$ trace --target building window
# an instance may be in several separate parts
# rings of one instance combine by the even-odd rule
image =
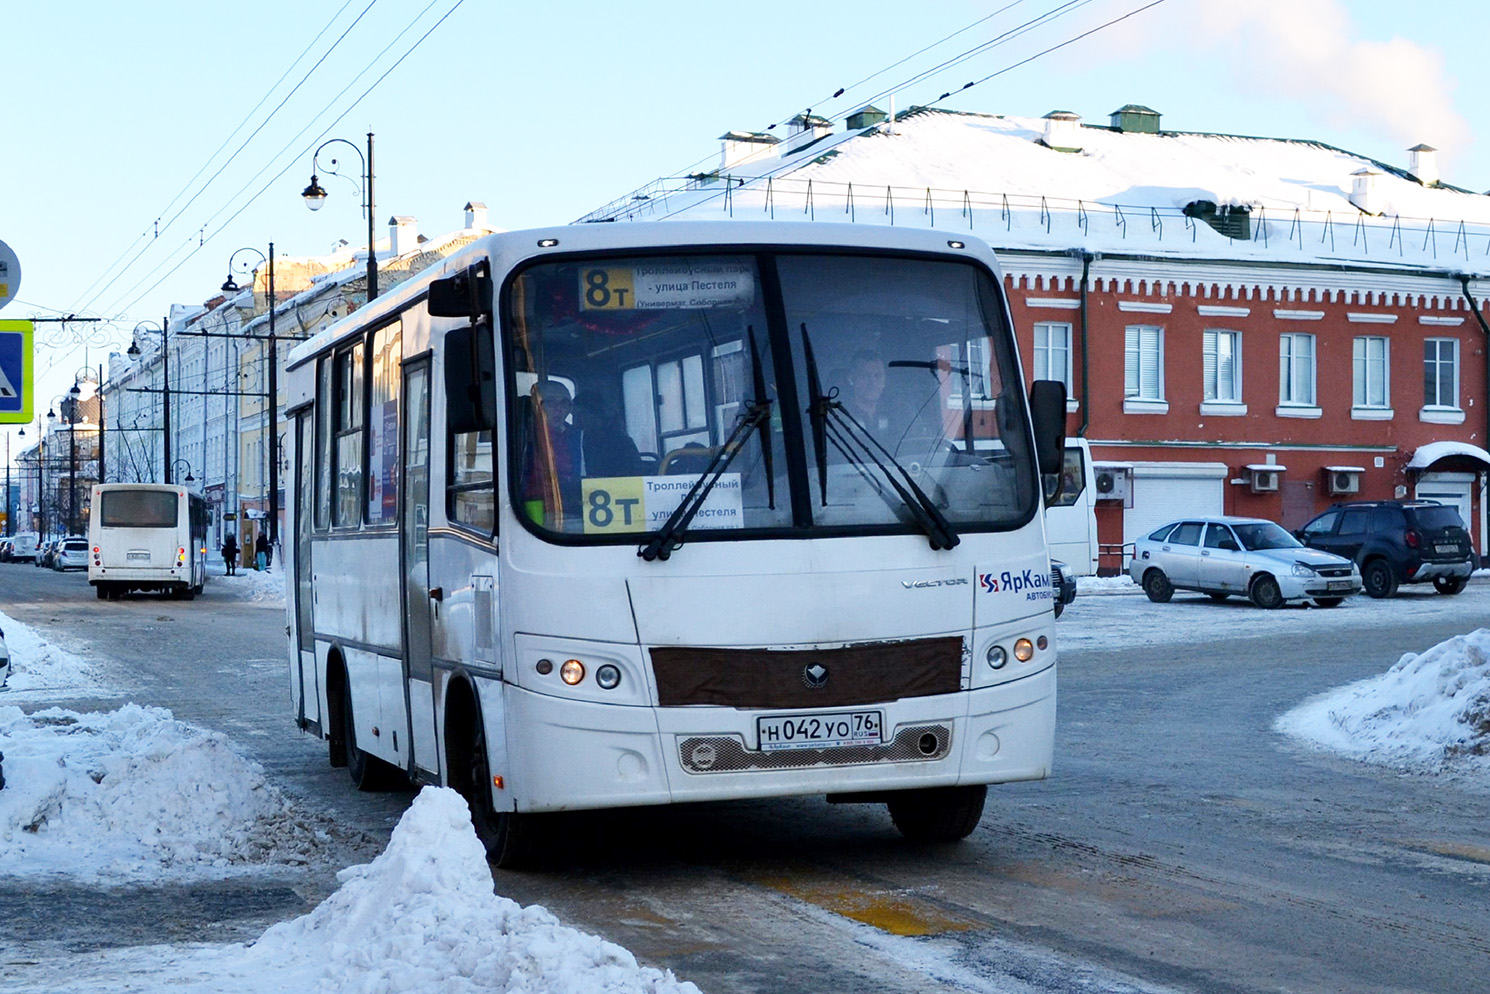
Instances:
[[[1459,409],[1458,389],[1458,339],[1430,338],[1424,342],[1424,407],[1434,408]]]
[[[1363,336],[1354,338],[1353,349],[1353,408],[1384,408],[1389,406],[1388,353],[1388,338],[1376,336]]]
[[[1072,326],[1067,323],[1041,322],[1034,325],[1034,378],[1063,381],[1069,394],[1072,388],[1071,351]]]
[[[1307,333],[1285,333],[1280,336],[1280,387],[1279,400],[1280,406],[1291,406],[1312,407],[1316,406],[1315,375],[1315,336]]]
[[[1126,329],[1125,366],[1125,398],[1139,400],[1162,401],[1164,397],[1163,366],[1163,329],[1157,327],[1131,326]]]
[[[1204,400],[1213,403],[1240,403],[1242,399],[1241,382],[1240,333],[1231,331],[1207,330],[1203,334],[1203,358]]]

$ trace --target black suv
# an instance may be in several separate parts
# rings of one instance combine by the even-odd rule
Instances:
[[[1361,572],[1364,591],[1373,598],[1392,597],[1400,583],[1432,582],[1439,593],[1456,594],[1463,589],[1476,564],[1471,539],[1456,509],[1433,501],[1366,501],[1337,504],[1315,518],[1294,534],[1306,545],[1355,560]]]

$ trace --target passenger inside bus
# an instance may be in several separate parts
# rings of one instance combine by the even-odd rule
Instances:
[[[581,435],[582,472],[584,477],[627,477],[643,474],[643,463],[636,444],[627,433],[618,405],[600,388],[590,388],[576,396],[573,403],[573,419]]]

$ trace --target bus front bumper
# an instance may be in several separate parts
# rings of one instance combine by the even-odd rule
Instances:
[[[505,685],[507,728],[527,730],[510,741],[503,799],[518,810],[536,812],[816,794],[848,794],[1043,779],[1052,769],[1056,696],[1055,664],[1025,678],[974,691],[829,710],[833,713],[873,711],[882,713],[885,740],[882,747],[763,751],[756,748],[757,718],[781,713],[710,707],[662,708],[613,706],[569,701]]]

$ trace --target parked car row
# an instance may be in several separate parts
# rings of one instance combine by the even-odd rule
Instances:
[[[1170,522],[1136,541],[1128,572],[1154,603],[1168,602],[1176,590],[1200,591],[1219,601],[1239,594],[1262,608],[1277,608],[1291,601],[1309,600],[1329,609],[1362,590],[1374,598],[1391,597],[1402,583],[1432,583],[1439,592],[1450,596],[1462,590],[1477,563],[1470,536],[1456,510],[1433,501],[1362,501],[1335,505],[1292,534],[1270,520],[1229,516],[1191,517]]]
[[[18,535],[0,539],[0,562],[29,562],[38,567],[48,567],[58,571],[88,569],[88,544],[86,538],[80,537],[61,538],[38,543],[35,536]]]

